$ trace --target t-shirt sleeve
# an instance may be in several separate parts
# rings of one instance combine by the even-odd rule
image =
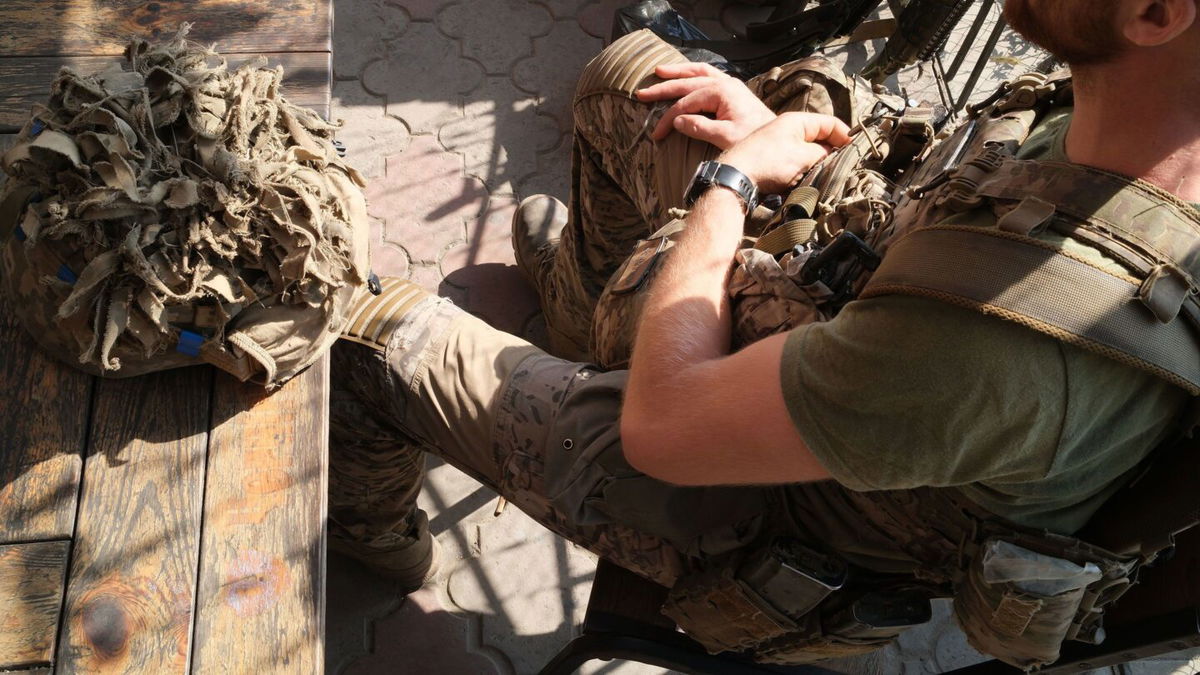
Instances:
[[[1024,481],[1041,479],[1051,470],[1062,432],[1066,407],[1066,371],[1059,343],[1026,328],[937,300],[903,296],[889,296],[852,302],[832,321],[804,326],[789,333],[782,359],[783,396],[792,419],[811,451],[837,481],[853,490],[959,486],[982,481]]]

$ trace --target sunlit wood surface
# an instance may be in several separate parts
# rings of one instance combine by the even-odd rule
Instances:
[[[272,395],[204,365],[123,380],[100,380],[75,371],[43,353],[17,324],[5,298],[0,298],[0,615],[0,671],[119,673],[315,673],[323,668],[328,369],[324,359]],[[118,59],[127,37],[172,34],[180,21],[193,22],[191,36],[228,54],[234,63],[261,53],[286,69],[284,95],[325,115],[329,106],[331,17],[328,0],[11,0],[0,3],[0,133],[19,130],[32,104],[45,98],[58,68],[99,69]],[[12,143],[12,134],[0,134],[0,151]]]

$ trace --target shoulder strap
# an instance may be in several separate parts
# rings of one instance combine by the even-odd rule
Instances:
[[[1021,203],[994,228],[940,225],[916,228],[890,244],[881,264],[865,287],[860,297],[900,294],[930,297],[1011,320],[1051,336],[1152,373],[1196,395],[1200,395],[1200,316],[1196,280],[1200,273],[1200,213],[1172,195],[1139,181],[1072,164],[1008,159],[971,186],[949,183],[933,197],[937,203],[967,207],[980,205],[984,199],[1012,201]],[[1057,214],[1064,217],[1070,232],[1130,266],[1130,275],[1114,274],[1028,234]]]

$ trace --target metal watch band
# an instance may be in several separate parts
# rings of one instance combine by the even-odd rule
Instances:
[[[714,161],[701,161],[697,168],[685,191],[684,202],[686,207],[691,208],[702,194],[712,187],[721,187],[732,191],[740,197],[746,206],[747,215],[753,211],[758,202],[758,190],[753,181],[741,171],[732,166]]]

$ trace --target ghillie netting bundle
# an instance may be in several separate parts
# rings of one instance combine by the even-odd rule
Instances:
[[[48,349],[98,375],[126,376],[206,361],[245,378],[275,386],[311,363],[339,336],[352,298],[369,277],[367,218],[361,177],[339,158],[331,138],[336,127],[280,96],[281,71],[256,62],[231,70],[213,50],[185,40],[186,25],[172,41],[158,45],[136,40],[126,49],[127,70],[118,66],[91,76],[63,69],[53,83],[49,104],[38,107],[1,163],[9,178],[0,200],[3,282],[18,314],[32,334]]]

